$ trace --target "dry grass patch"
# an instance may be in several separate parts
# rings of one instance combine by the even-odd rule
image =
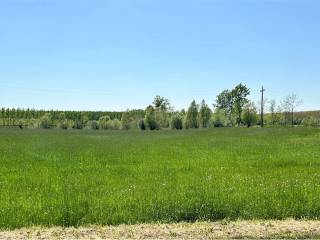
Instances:
[[[320,239],[320,221],[306,221],[286,220],[284,221],[246,221],[226,222],[228,221],[212,222],[182,223],[172,224],[143,224],[137,225],[103,226],[96,226],[76,228],[51,228],[47,229],[43,228],[29,228],[10,231],[4,231],[0,232],[0,239],[272,239]]]

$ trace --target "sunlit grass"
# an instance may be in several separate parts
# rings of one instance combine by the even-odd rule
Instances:
[[[135,131],[100,131],[26,130],[0,129],[0,228],[13,228],[34,225],[53,226],[51,225],[74,226],[92,224],[111,224],[165,221],[166,222],[229,219],[282,219],[290,217],[315,219],[320,217],[320,130],[299,128],[275,129],[265,129],[225,128],[223,129],[143,132]]]

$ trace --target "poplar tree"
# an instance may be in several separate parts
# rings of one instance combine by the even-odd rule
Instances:
[[[194,99],[188,109],[186,116],[185,125],[185,126],[187,129],[190,128],[199,128],[199,124],[198,117],[199,113],[198,111],[198,107]]]
[[[205,100],[202,100],[200,109],[199,114],[199,118],[200,124],[202,128],[207,128],[209,125],[212,113],[211,109],[209,107],[206,103]]]

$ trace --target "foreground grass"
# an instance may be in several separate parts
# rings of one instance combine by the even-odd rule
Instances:
[[[281,221],[244,221],[228,222],[224,221],[220,222],[204,222],[188,223],[166,224],[150,224],[130,225],[108,226],[97,226],[74,228],[64,228],[58,227],[46,229],[37,227],[14,230],[15,231],[0,231],[0,239],[13,239],[17,240],[22,239],[108,239],[320,239],[320,221],[306,221],[285,220]]]
[[[320,130],[299,128],[277,129],[217,129],[190,131],[129,132],[119,131],[96,131],[22,130],[0,129],[0,229],[34,226],[76,226],[92,224],[110,225],[156,222],[200,221],[212,221],[222,219],[274,219],[297,218],[316,219],[320,217]]]

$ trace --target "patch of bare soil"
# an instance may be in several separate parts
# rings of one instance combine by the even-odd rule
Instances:
[[[47,229],[43,228],[29,228],[10,231],[0,231],[0,239],[320,239],[320,221],[306,221],[286,220],[284,221],[246,221],[226,222],[228,221],[212,222],[182,223],[172,224],[151,224],[131,225],[109,226],[96,226],[76,228],[51,228]]]

